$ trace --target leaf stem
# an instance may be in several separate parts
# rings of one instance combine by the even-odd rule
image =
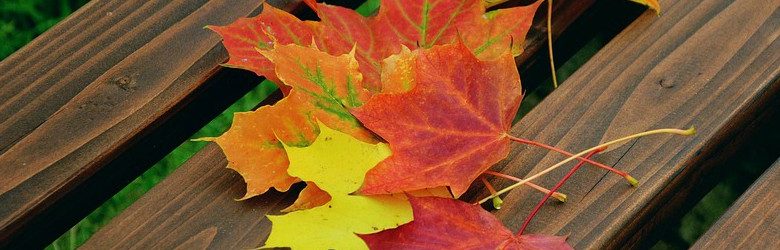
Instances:
[[[553,0],[548,0],[547,17],[547,33],[548,51],[549,55],[551,72],[554,88],[558,87],[557,75],[554,60],[553,52],[552,31],[552,12]]]
[[[531,221],[535,216],[548,199],[549,199],[550,195],[548,194],[543,197],[537,204],[531,212],[526,218],[520,229],[517,234],[517,236],[522,235],[526,228],[527,228]],[[579,160],[581,161],[573,167],[551,190],[556,191],[561,188],[564,183],[582,166],[587,162],[583,160]],[[583,158],[587,159],[600,152],[607,148],[601,148],[590,152]]]
[[[638,186],[638,181],[631,176],[627,173],[601,163],[582,157],[578,157],[577,159],[588,163],[600,168],[613,172],[618,175],[622,176],[623,178],[627,179],[632,186]],[[513,141],[525,144],[539,147],[560,153],[567,156],[572,156],[573,154],[569,152],[559,148],[539,142],[534,141],[526,139],[515,137],[508,134],[508,138]]]
[[[604,143],[578,153],[542,171],[505,188],[499,191],[495,194],[485,198],[479,201],[480,204],[494,197],[505,193],[527,182],[535,179],[555,169],[592,151],[615,144],[619,143],[640,137],[656,134],[661,134],[668,133],[666,134],[690,135],[694,135],[697,131],[692,127],[686,130],[676,129],[660,129],[648,131],[628,136]]]
[[[502,173],[489,170],[488,170],[483,173],[485,174],[492,175],[494,176],[503,178],[518,182],[523,180],[522,179],[509,175]],[[546,194],[547,194],[551,192],[550,190],[540,186],[531,182],[526,182],[525,186],[526,185],[530,187],[540,191]],[[566,202],[567,199],[567,195],[558,192],[554,192],[553,191],[552,196],[562,202]],[[491,195],[492,194],[496,192],[491,191]]]

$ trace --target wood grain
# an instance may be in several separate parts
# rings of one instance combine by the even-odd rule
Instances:
[[[645,235],[666,218],[673,209],[683,201],[698,177],[718,164],[719,159],[731,153],[729,148],[741,146],[737,140],[757,115],[774,106],[770,105],[780,89],[778,82],[780,15],[776,1],[750,1],[705,0],[701,1],[662,1],[665,11],[660,18],[647,12],[627,28],[518,124],[514,127],[513,134],[552,144],[575,152],[608,140],[649,129],[668,127],[686,128],[695,124],[700,133],[694,137],[658,136],[643,138],[610,150],[596,158],[600,161],[628,171],[643,184],[632,190],[623,179],[592,167],[578,173],[562,191],[570,196],[568,204],[547,206],[531,225],[527,233],[570,234],[569,241],[577,249],[610,248],[628,248],[640,246]],[[563,158],[540,150],[518,147],[510,155],[509,160],[496,169],[519,176],[537,172]],[[517,228],[540,196],[528,190],[515,190],[505,197],[505,206],[496,214],[510,227]],[[539,182],[549,187],[566,171],[560,170]]]
[[[0,246],[40,246],[57,236],[195,131],[189,127],[181,128],[188,135],[174,136],[167,141],[149,140],[148,136],[195,99],[210,95],[202,92],[217,83],[209,79],[227,72],[233,72],[233,78],[246,82],[235,84],[232,92],[225,87],[232,82],[221,82],[215,93],[221,93],[225,101],[215,101],[212,109],[204,109],[202,113],[188,113],[195,126],[199,127],[223,109],[261,80],[244,72],[221,70],[217,65],[226,60],[227,55],[217,35],[202,28],[208,24],[228,24],[237,18],[260,13],[260,1],[229,1],[184,0],[180,1],[93,1],[66,20],[0,64],[0,127],[0,186]],[[132,148],[148,151],[160,150],[153,158],[143,154],[122,158],[122,154]],[[275,5],[291,10],[298,5],[298,1],[274,1]],[[102,172],[111,163],[115,172]],[[182,134],[168,126],[172,134]]]
[[[655,136],[637,140],[598,156],[597,160],[628,171],[643,183],[639,188],[632,188],[620,178],[592,168],[582,169],[563,190],[571,198],[568,203],[547,205],[532,224],[529,233],[570,234],[569,241],[577,249],[634,247],[641,243],[643,236],[668,215],[666,207],[674,209],[685,197],[700,175],[712,169],[722,157],[728,157],[731,147],[738,147],[754,118],[777,103],[780,56],[780,12],[775,0],[713,0],[681,1],[662,1],[665,10],[661,18],[647,11],[513,128],[513,134],[551,144],[573,151],[587,148],[605,140],[651,128],[671,127],[686,128],[695,124],[700,132],[696,137]],[[240,203],[230,200],[241,196],[243,188],[239,176],[222,168],[226,163],[218,148],[212,144],[187,163],[90,239],[84,249],[121,248],[135,246],[146,248],[200,243],[199,247],[222,248],[250,248],[259,246],[269,233],[270,224],[263,214],[274,214],[291,201],[293,195],[272,193]],[[494,169],[517,176],[523,176],[549,166],[561,156],[517,145],[507,160],[497,165]],[[510,228],[516,229],[541,195],[536,192],[519,189],[506,195],[504,208],[496,213]],[[550,187],[566,170],[559,170],[539,182]],[[477,187],[470,198],[485,196],[486,192]],[[212,237],[210,233],[215,226],[217,234]]]
[[[691,249],[772,249],[780,245],[780,207],[780,192],[776,186],[780,181],[780,159],[767,169],[762,175],[728,210],[695,244]]]

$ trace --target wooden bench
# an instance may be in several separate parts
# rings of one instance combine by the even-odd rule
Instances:
[[[250,73],[218,67],[228,56],[214,33],[201,29],[205,24],[226,24],[239,17],[255,15],[260,11],[260,1],[94,1],[0,64],[0,174],[0,248],[39,247],[48,244],[260,81]],[[661,1],[665,12],[659,17],[648,11],[638,17],[597,54],[512,128],[512,133],[574,151],[584,149],[605,140],[651,128],[697,126],[700,134],[691,138],[659,136],[641,139],[595,157],[600,161],[628,171],[643,184],[631,189],[625,182],[598,169],[583,168],[563,190],[571,199],[566,204],[545,206],[529,232],[570,235],[569,242],[576,248],[611,248],[645,246],[658,226],[680,213],[695,196],[698,183],[721,166],[720,162],[753,138],[766,121],[777,116],[780,64],[780,10],[769,1],[735,0]],[[264,214],[276,213],[292,201],[294,194],[271,193],[242,202],[232,201],[243,193],[244,184],[236,173],[223,168],[227,164],[219,148],[210,144],[92,237],[84,248],[205,248],[253,248],[261,245],[271,226]],[[518,145],[495,169],[522,177],[561,159],[559,155]],[[507,194],[505,207],[495,213],[512,229],[516,229],[540,195],[520,189]],[[556,1],[555,36],[569,31],[568,26],[604,4],[589,0]],[[518,64],[526,72],[543,66],[545,29],[541,19],[534,26]],[[270,1],[274,5],[311,18],[298,1]],[[564,173],[555,172],[539,182],[549,187]],[[487,190],[469,192],[467,199],[487,195]]]

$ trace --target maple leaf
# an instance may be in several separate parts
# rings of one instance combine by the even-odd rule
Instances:
[[[453,43],[460,35],[470,47],[478,52],[507,49],[511,40],[513,52],[518,56],[525,36],[531,24],[531,20],[539,2],[531,5],[498,10],[486,14],[484,3],[480,0],[451,0],[411,1],[387,0],[381,2],[378,14],[370,17],[364,17],[353,10],[337,6],[307,2],[316,11],[322,22],[302,21],[291,15],[265,3],[263,12],[255,18],[242,18],[227,26],[208,26],[223,37],[225,46],[231,56],[226,66],[248,69],[273,81],[278,82],[272,63],[259,52],[271,49],[276,44],[292,44],[305,45],[314,39],[320,49],[333,55],[345,54],[356,48],[356,56],[360,66],[360,70],[366,79],[362,86],[375,92],[380,91],[381,60],[399,52],[403,46],[411,48],[428,48],[434,45]]]
[[[220,35],[223,39],[223,43],[229,54],[229,60],[223,66],[245,69],[251,71],[272,81],[279,84],[279,80],[274,71],[274,65],[257,51],[271,49],[276,44],[297,44],[302,45],[310,43],[319,28],[319,23],[310,21],[302,21],[290,14],[263,2],[263,11],[255,18],[240,18],[230,25],[224,26],[206,26]],[[286,92],[289,88],[281,86]]]
[[[271,106],[264,106],[255,111],[235,113],[231,128],[219,137],[215,138],[204,138],[204,140],[216,142],[222,149],[228,161],[228,167],[238,172],[243,178],[247,185],[247,190],[242,199],[246,199],[263,193],[272,188],[281,191],[287,191],[291,185],[300,180],[287,174],[288,159],[280,140],[292,145],[309,145],[310,139],[316,137],[317,126],[304,116],[294,116],[286,114],[299,114],[308,109],[308,102],[300,100],[298,95],[292,95]]]
[[[286,144],[301,147],[311,144],[318,134],[318,127],[315,119],[366,142],[376,142],[374,135],[366,129],[347,110],[363,103],[369,93],[359,85],[363,81],[353,54],[333,56],[313,48],[296,45],[277,45],[271,50],[258,52],[268,60],[275,62],[275,71],[281,81],[293,88],[286,97],[274,105],[262,107],[255,111],[237,114],[230,129],[224,134],[214,140],[223,150],[229,162],[229,166],[243,176],[247,186],[247,192],[242,199],[249,198],[263,193],[272,187],[280,191],[285,191],[299,179],[287,173],[288,162],[286,153],[280,141]],[[328,200],[327,194],[306,188],[292,207],[285,211],[305,209]]]
[[[453,0],[409,1],[387,0],[381,2],[378,14],[371,17],[364,17],[346,8],[324,4],[313,4],[311,0],[306,2],[316,10],[321,20],[322,29],[317,37],[318,45],[331,54],[347,53],[356,45],[357,57],[361,71],[366,79],[364,86],[374,92],[381,90],[381,60],[399,52],[403,47],[412,48],[429,48],[435,45],[454,43],[461,36],[471,49],[477,50],[479,55],[483,51],[501,51],[509,48],[509,44],[513,41],[512,51],[519,55],[525,35],[530,28],[533,16],[540,2],[531,5],[498,10],[485,15],[485,7],[482,0]],[[485,53],[486,56],[500,54],[500,52]]]
[[[518,56],[522,53],[525,37],[533,22],[534,14],[542,1],[540,0],[530,5],[503,9],[494,10],[485,14],[481,25],[475,25],[463,26],[462,33],[468,33],[468,36],[461,36],[465,44],[481,59],[491,59],[499,57],[509,48],[513,56]]]
[[[397,228],[360,236],[371,249],[572,249],[566,242],[566,236],[527,235],[516,236],[509,229],[505,228],[497,218],[477,205],[469,204],[458,200],[434,197],[418,198],[411,197],[409,200],[411,204],[415,220]]]
[[[461,43],[437,46],[430,49],[415,51],[414,62],[406,73],[412,75],[400,78],[413,79],[414,86],[408,92],[377,94],[361,107],[352,110],[353,114],[369,129],[388,141],[394,154],[369,171],[360,193],[367,194],[397,193],[405,191],[442,186],[449,186],[456,197],[464,193],[474,179],[494,164],[508,155],[510,141],[507,134],[522,98],[519,76],[512,56],[508,52],[496,60],[480,60]]]
[[[275,69],[282,82],[292,87],[303,96],[301,100],[311,103],[313,109],[305,111],[312,113],[312,116],[331,127],[368,142],[376,141],[372,133],[366,130],[348,110],[362,105],[371,94],[362,87],[363,77],[358,68],[354,53],[344,54],[337,56],[333,56],[316,48],[293,45],[276,45],[274,49],[260,52],[276,65]],[[301,115],[293,113],[288,115]]]
[[[314,182],[319,187],[331,195],[332,199],[323,205],[307,210],[298,211],[278,216],[268,216],[272,223],[272,231],[264,247],[290,247],[294,249],[357,249],[366,248],[365,244],[356,234],[374,233],[386,229],[393,228],[413,220],[411,208],[404,195],[389,195],[369,196],[351,195],[362,183],[366,171],[391,154],[387,145],[383,143],[372,144],[363,142],[343,133],[330,128],[320,123],[320,133],[316,140],[307,147],[293,147],[285,145],[290,160],[289,173],[306,181]]]

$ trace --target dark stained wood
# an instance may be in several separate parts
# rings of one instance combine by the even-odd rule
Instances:
[[[202,28],[208,24],[225,25],[238,18],[260,13],[260,1],[222,1],[188,0],[184,1],[93,1],[70,17],[0,64],[0,158],[0,240],[0,247],[41,246],[60,234],[157,160],[261,80],[249,73],[235,70],[223,70],[217,65],[228,58],[217,35]],[[192,124],[179,128],[168,125],[166,134],[157,130],[174,117],[187,115]],[[195,104],[202,105],[210,99],[213,103],[199,114],[183,106]],[[271,1],[275,5],[291,10],[301,1]],[[123,154],[129,151],[137,152],[132,156]],[[214,101],[214,94],[221,95]]]
[[[513,134],[552,144],[573,151],[584,149],[606,140],[652,128],[697,126],[699,134],[694,137],[657,136],[640,139],[612,149],[595,159],[628,171],[643,183],[639,188],[632,188],[623,180],[598,169],[583,168],[562,191],[570,196],[569,203],[545,206],[527,233],[570,234],[569,242],[578,249],[637,247],[645,235],[684,199],[701,174],[711,169],[741,143],[756,117],[778,104],[780,52],[780,12],[774,0],[714,0],[680,1],[662,1],[664,13],[660,18],[647,11],[513,128]],[[218,148],[210,145],[91,238],[84,249],[139,246],[143,248],[179,246],[250,248],[259,246],[268,234],[271,223],[262,215],[276,213],[293,199],[292,195],[272,193],[243,202],[231,201],[243,194],[243,185],[239,176],[222,168],[226,163]],[[519,177],[549,166],[563,157],[537,149],[516,146],[507,160],[494,168]],[[516,229],[541,195],[536,192],[519,189],[506,195],[504,208],[496,213],[511,228]],[[559,170],[539,181],[549,187],[567,171]],[[473,198],[484,196],[485,190],[472,192]]]
[[[780,181],[780,159],[767,170],[763,174],[695,244],[691,249],[771,249],[780,246],[780,211],[780,191],[777,186]]]
[[[731,148],[740,146],[740,138],[757,116],[767,109],[777,107],[778,78],[780,59],[780,31],[780,12],[775,1],[757,1],[704,0],[700,1],[660,1],[665,10],[661,17],[646,12],[613,40],[518,124],[513,128],[513,134],[552,144],[575,152],[608,140],[649,129],[668,127],[686,128],[695,124],[700,133],[694,137],[658,136],[643,138],[612,149],[595,159],[628,171],[643,184],[638,188],[632,188],[621,178],[593,168],[583,168],[561,191],[569,195],[570,203],[546,206],[526,233],[570,234],[569,241],[576,249],[631,248],[643,245],[642,239],[669,215],[682,202],[701,176],[730,154]],[[503,166],[495,168],[520,177],[537,172],[563,158],[537,149],[517,146]],[[496,213],[511,228],[518,228],[539,197],[537,193],[522,189],[513,191],[506,196],[504,208]],[[549,187],[566,172],[561,169],[539,183]]]
[[[145,195],[103,229],[96,234],[82,247],[86,249],[127,248],[152,249],[169,249],[180,245],[200,243],[196,248],[227,249],[247,249],[258,245],[268,233],[269,221],[263,215],[277,212],[292,203],[296,196],[274,192],[242,202],[232,200],[240,197],[246,188],[239,174],[224,168],[227,163],[220,149],[215,145],[209,145]],[[207,240],[193,240],[202,237],[205,231],[216,229],[216,235]]]

